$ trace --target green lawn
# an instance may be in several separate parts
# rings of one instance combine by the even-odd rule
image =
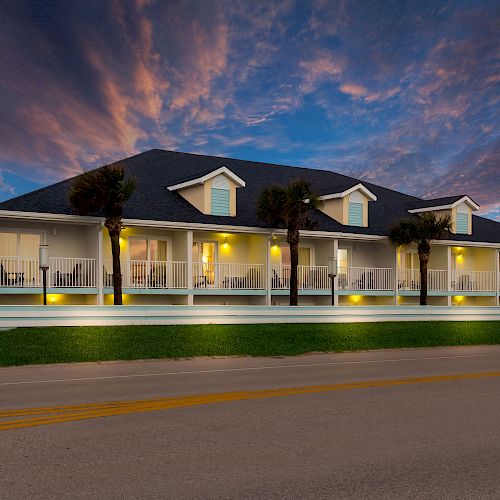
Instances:
[[[0,366],[85,361],[120,360],[236,355],[267,356],[296,355],[309,352],[323,352],[391,348],[493,344],[500,344],[500,322],[404,322],[324,324],[197,325],[175,326],[134,326],[23,328],[0,332]]]

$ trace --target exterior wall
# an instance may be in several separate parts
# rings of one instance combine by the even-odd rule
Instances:
[[[266,258],[267,240],[265,236],[233,233],[207,232],[196,231],[193,235],[194,241],[214,241],[218,243],[218,263],[241,263],[266,264]],[[224,242],[227,237],[227,243]]]
[[[346,249],[351,251],[351,261],[350,265],[353,267],[394,267],[394,255],[395,249],[388,241],[378,242],[360,242],[352,240],[339,240],[339,249]]]
[[[178,193],[202,213],[206,213],[205,210],[205,192],[204,185],[198,185],[192,186],[179,190],[178,189]]]
[[[40,234],[42,243],[44,242],[49,245],[49,257],[94,257],[97,252],[97,226],[92,226],[71,224],[17,221],[0,220],[0,232],[4,229],[7,231],[19,230],[27,233]],[[31,256],[38,257],[38,254]]]
[[[489,248],[465,247],[453,246],[455,247],[451,247],[453,253],[461,254],[461,257],[457,257],[456,264],[457,271],[495,271],[496,265],[496,257],[497,253],[496,249]]]
[[[321,201],[318,208],[327,215],[342,224],[344,224],[344,202],[342,198],[336,198],[332,199]]]

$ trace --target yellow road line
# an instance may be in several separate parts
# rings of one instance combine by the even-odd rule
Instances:
[[[245,400],[250,400],[348,390],[355,389],[377,388],[416,384],[492,378],[500,376],[500,371],[491,372],[445,375],[388,380],[379,380],[348,383],[330,384],[249,391],[238,391],[177,397],[156,398],[147,400],[118,401],[103,403],[59,406],[39,408],[33,408],[2,411],[0,417],[10,419],[0,421],[0,431],[105,417],[156,411],[176,408]],[[31,418],[12,419],[12,417],[31,416]]]

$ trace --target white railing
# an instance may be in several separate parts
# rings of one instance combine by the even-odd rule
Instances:
[[[72,258],[52,257],[49,261],[49,276],[48,287],[97,287],[96,268],[96,259],[84,258]]]
[[[494,291],[495,287],[494,272],[490,271],[451,271],[451,291]]]
[[[36,287],[41,286],[41,277],[38,262],[38,258],[34,257],[30,257],[2,256],[0,259],[0,287]]]
[[[122,287],[126,288],[149,289],[187,288],[187,266],[186,262],[178,261],[158,261],[136,260],[121,261]],[[113,281],[112,260],[105,260],[103,277],[104,287],[113,287]]]
[[[372,290],[385,291],[394,290],[394,272],[392,268],[358,267],[340,267],[338,270],[337,286],[341,289],[364,291],[365,290]]]
[[[330,288],[330,282],[328,276],[328,266],[304,266],[298,265],[297,272],[298,289],[303,290],[307,289],[322,290]],[[291,266],[272,266],[271,271],[271,289],[289,289],[290,287]]]
[[[49,269],[47,275],[47,287],[96,287],[97,282],[96,275],[96,260],[84,258],[72,258],[52,257],[49,261]],[[0,287],[13,287],[17,288],[26,287],[42,287],[42,279],[38,258],[34,257],[0,257]]]
[[[266,266],[262,264],[220,263],[193,263],[193,288],[239,289],[265,289],[266,285]]]
[[[420,269],[400,269],[399,272],[398,286],[400,290],[420,290]],[[427,277],[428,291],[447,291],[448,286],[447,281],[447,270],[428,269]]]

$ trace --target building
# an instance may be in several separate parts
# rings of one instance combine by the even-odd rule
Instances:
[[[473,214],[479,207],[468,195],[462,195],[430,200],[424,200],[330,171],[284,166],[158,150],[152,150],[121,161],[127,173],[136,180],[137,188],[124,209],[124,229],[121,240],[124,304],[207,304],[262,305],[287,304],[290,272],[290,257],[285,231],[267,227],[256,217],[256,199],[265,186],[285,183],[296,178],[308,180],[322,201],[314,216],[317,223],[314,231],[302,231],[299,253],[299,302],[304,305],[330,305],[331,289],[327,266],[328,258],[337,257],[339,266],[335,287],[335,303],[341,305],[375,305],[418,304],[419,286],[419,263],[415,247],[395,249],[388,240],[390,225],[403,218],[416,217],[425,210],[451,214],[455,230],[442,241],[433,243],[429,265],[429,305],[498,305],[500,285],[499,263],[500,224]],[[112,300],[111,246],[101,216],[78,216],[71,208],[67,194],[73,181],[69,179],[0,204],[0,304],[39,304],[42,291],[37,249],[41,243],[49,245],[50,265],[48,274],[49,302],[59,304],[110,304]]]

